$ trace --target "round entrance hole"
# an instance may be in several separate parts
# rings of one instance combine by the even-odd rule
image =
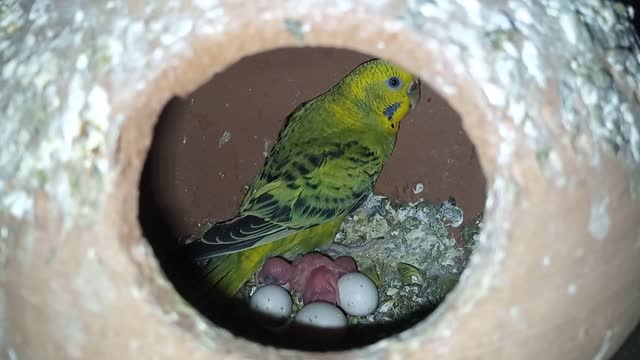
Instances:
[[[360,63],[369,60],[371,56],[347,50],[328,48],[283,48],[262,53],[242,59],[184,98],[174,98],[166,105],[156,125],[153,140],[140,182],[140,223],[165,272],[181,295],[212,321],[236,334],[264,344],[312,350],[341,349],[366,345],[406,329],[428,316],[455,284],[471,253],[482,217],[486,190],[485,179],[473,145],[465,134],[459,115],[429,85],[429,79],[422,79],[422,100],[403,122],[394,153],[385,164],[371,199],[345,219],[337,241],[354,247],[370,240],[376,241],[365,250],[348,252],[357,262],[359,270],[374,280],[378,287],[380,303],[376,312],[368,317],[350,317],[347,335],[339,341],[328,344],[310,343],[282,335],[282,328],[277,331],[256,325],[246,301],[257,287],[252,277],[232,303],[202,296],[198,265],[175,261],[174,254],[181,238],[201,234],[213,223],[235,217],[247,187],[262,165],[289,113],[300,103],[325,92]],[[446,210],[453,206],[463,212],[463,218],[449,218]],[[409,271],[414,276],[402,277]]]

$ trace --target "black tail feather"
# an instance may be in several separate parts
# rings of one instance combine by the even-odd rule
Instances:
[[[186,257],[196,260],[200,260],[207,259],[212,257],[236,252],[277,240],[297,231],[286,228],[279,224],[267,221],[261,218],[251,215],[244,215],[228,221],[215,224],[205,232],[201,238],[182,247]]]

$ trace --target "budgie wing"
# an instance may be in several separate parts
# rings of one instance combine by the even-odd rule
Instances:
[[[375,152],[359,144],[355,141],[330,143],[316,149],[311,144],[307,145],[304,153],[291,157],[290,161],[279,167],[265,167],[261,177],[265,178],[264,184],[246,199],[240,213],[253,215],[294,228],[305,228],[326,222],[348,211],[369,194],[381,169],[382,165]]]
[[[240,211],[241,216],[229,222],[214,225],[203,237],[201,246],[207,246],[208,257],[239,251],[276,241],[298,231],[327,222],[359,205],[370,193],[382,166],[382,162],[374,151],[361,145],[357,141],[343,142],[338,141],[320,146],[314,146],[318,141],[309,141],[293,147],[289,146],[274,147],[267,162],[246,196]],[[221,231],[224,226],[233,228]],[[296,153],[295,149],[305,149]]]

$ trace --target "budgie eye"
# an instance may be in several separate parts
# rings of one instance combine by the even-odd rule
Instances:
[[[402,86],[402,82],[398,77],[394,76],[392,76],[387,80],[387,84],[390,88],[395,90],[400,88]]]

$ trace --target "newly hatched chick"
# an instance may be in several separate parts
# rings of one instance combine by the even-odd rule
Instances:
[[[282,258],[271,258],[266,261],[262,269],[257,273],[257,281],[262,284],[275,284],[282,285],[289,283],[292,289],[302,295],[303,302],[307,304],[318,301],[330,303],[335,305],[339,303],[340,295],[338,285],[339,278],[345,274],[358,271],[354,259],[345,255],[333,261],[324,255],[317,253],[310,253],[303,256],[299,256],[290,264]]]

